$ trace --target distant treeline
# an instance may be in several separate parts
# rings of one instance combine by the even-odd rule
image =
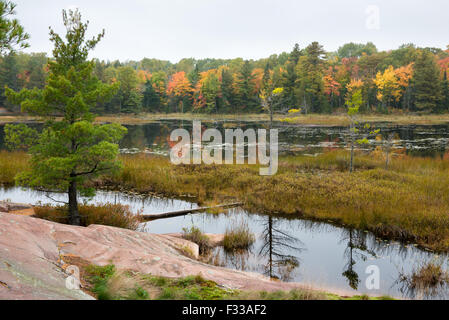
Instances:
[[[390,51],[378,51],[374,44],[345,44],[336,52],[326,52],[319,43],[314,42],[305,48],[295,45],[292,52],[272,55],[264,59],[247,61],[240,58],[226,60],[220,59],[183,59],[177,63],[147,58],[140,61],[110,62],[95,60],[95,74],[101,80],[107,83],[120,82],[120,89],[111,102],[96,107],[96,113],[186,112],[217,113],[256,113],[263,112],[260,93],[282,87],[282,103],[277,106],[279,113],[292,109],[300,109],[305,113],[329,113],[344,109],[347,93],[360,88],[363,96],[362,112],[390,112],[397,109],[406,112],[449,112],[449,83],[447,78],[449,70],[449,51],[436,48],[419,48],[411,43]],[[47,58],[45,54],[33,54],[17,53],[0,58],[0,105],[12,111],[18,111],[19,107],[10,104],[3,95],[5,84],[16,91],[22,88],[44,87],[47,74]]]

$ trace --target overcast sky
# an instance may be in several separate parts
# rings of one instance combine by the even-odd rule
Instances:
[[[335,50],[344,43],[373,41],[380,50],[397,48],[400,44],[413,42],[418,45],[445,48],[449,43],[449,0],[310,0],[306,1],[292,0],[110,0],[13,0],[17,5],[17,15],[31,37],[31,48],[26,52],[51,52],[52,46],[48,39],[48,27],[52,26],[57,31],[63,34],[61,10],[69,8],[79,8],[84,18],[90,20],[90,31],[92,35],[104,28],[107,35],[91,56],[107,60],[139,60],[144,57],[164,59],[176,62],[183,58],[236,58],[256,59],[290,50],[297,41],[302,48],[313,41],[318,41],[329,51]]]

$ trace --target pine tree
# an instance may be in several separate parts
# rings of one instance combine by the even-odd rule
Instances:
[[[196,63],[194,69],[189,73],[187,77],[190,82],[193,88],[194,87],[195,87],[199,80],[200,76],[199,67],[198,68],[198,63]]]
[[[247,112],[252,112],[256,111],[257,102],[257,98],[254,93],[255,88],[254,83],[254,76],[252,72],[252,68],[249,62],[245,61],[238,76],[237,85],[238,83],[238,91],[239,93],[238,98],[239,104],[242,109],[242,111]]]
[[[297,81],[298,75],[297,77],[296,67],[300,58],[302,55],[298,44],[295,44],[293,50],[290,54],[289,58],[286,64],[286,71],[284,74],[283,84],[284,90],[285,102],[292,107],[299,105],[299,102],[295,92],[298,85]]]
[[[447,72],[445,71],[443,76],[442,87],[442,91],[441,108],[440,108],[442,112],[446,112],[449,111],[449,82],[447,76]]]
[[[222,110],[225,112],[230,112],[232,107],[235,107],[236,103],[235,98],[233,87],[233,78],[231,73],[227,68],[223,68],[222,70],[221,77],[221,84],[222,100],[221,104],[222,106]]]
[[[126,128],[116,124],[104,125],[93,124],[94,117],[90,110],[99,102],[110,100],[117,90],[119,86],[104,84],[93,75],[94,62],[87,60],[89,51],[93,49],[104,35],[104,31],[96,37],[90,40],[85,39],[88,23],[82,23],[80,12],[70,10],[68,14],[63,10],[63,19],[67,32],[64,40],[51,29],[49,38],[54,44],[53,59],[49,61],[49,76],[44,89],[24,89],[18,93],[9,88],[5,89],[8,99],[21,105],[23,111],[43,118],[46,122],[37,144],[30,149],[31,156],[30,171],[18,175],[15,180],[21,185],[48,191],[64,192],[68,194],[69,223],[80,226],[81,219],[78,209],[78,193],[85,196],[93,196],[94,189],[84,187],[86,181],[103,174],[118,170],[121,164],[116,160],[119,152],[118,142],[126,132]]]
[[[0,0],[0,55],[14,51],[18,47],[19,49],[23,49],[29,47],[27,40],[29,39],[29,35],[24,32],[24,28],[20,25],[18,19],[11,19],[11,16],[15,15],[15,11],[16,5],[10,1],[4,0]]]
[[[413,80],[415,99],[416,108],[421,111],[435,112],[441,101],[441,88],[440,71],[433,54],[428,51],[422,50],[418,53],[414,68],[414,76]]]
[[[316,42],[314,42],[306,48],[306,55],[300,58],[296,69],[297,75],[296,95],[302,103],[302,106],[306,112],[310,111],[315,112],[322,112],[324,104],[324,93],[323,70],[323,58],[325,54],[323,47]]]

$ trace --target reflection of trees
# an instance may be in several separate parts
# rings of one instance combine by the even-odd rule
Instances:
[[[366,246],[367,238],[366,234],[362,231],[357,231],[353,229],[348,229],[344,231],[342,241],[348,241],[347,247],[344,254],[347,261],[344,272],[342,274],[348,281],[349,286],[353,289],[357,291],[360,281],[359,276],[354,269],[355,264],[357,263],[356,259],[359,259],[363,261],[366,261],[369,255],[373,257],[377,256],[373,250],[368,249],[367,244]]]
[[[143,126],[127,126],[128,132],[125,136],[120,143],[121,148],[135,148],[142,149],[146,147],[147,143]]]
[[[261,236],[263,244],[259,252],[260,256],[268,258],[268,263],[265,267],[265,274],[272,278],[276,278],[285,281],[291,280],[291,274],[299,265],[299,261],[297,257],[293,255],[285,254],[285,251],[296,252],[300,253],[303,249],[297,245],[301,245],[300,240],[279,229],[276,225],[278,221],[274,218],[270,216],[264,224],[264,229]]]

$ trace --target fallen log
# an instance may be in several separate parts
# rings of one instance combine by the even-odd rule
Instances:
[[[230,208],[237,207],[243,205],[243,203],[234,203],[230,204],[227,204],[209,207],[204,207],[193,209],[183,210],[159,214],[149,215],[141,215],[139,216],[140,220],[145,221],[150,221],[169,218],[181,216],[198,213],[213,209],[217,209]]]

